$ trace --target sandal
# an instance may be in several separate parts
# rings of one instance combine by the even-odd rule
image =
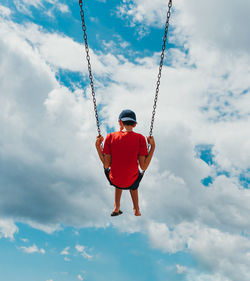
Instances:
[[[111,216],[117,216],[122,214],[123,213],[120,209],[118,212],[114,212],[114,210],[111,214]]]

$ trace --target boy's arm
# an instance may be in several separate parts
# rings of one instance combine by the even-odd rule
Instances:
[[[104,139],[103,136],[99,135],[100,136],[97,136],[95,145],[100,159],[104,166],[104,156],[103,151],[101,146],[101,142],[102,143]]]
[[[111,158],[112,160],[111,154],[104,154],[104,168],[106,169],[110,167],[111,165]]]
[[[96,148],[100,159],[103,164],[105,169],[110,167],[111,165],[111,155],[107,154],[104,154],[102,149],[101,144],[103,140],[103,137],[101,136],[97,136],[96,143]]]
[[[149,137],[147,139],[151,147],[150,148],[149,152],[147,156],[140,156],[138,157],[140,168],[145,171],[148,167],[151,161],[152,157],[154,153],[155,148],[155,144],[153,136]]]

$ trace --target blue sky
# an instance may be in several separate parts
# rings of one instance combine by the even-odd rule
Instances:
[[[236,11],[225,1],[200,1],[198,6],[195,0],[174,2],[170,24],[169,35],[154,129],[156,152],[140,188],[141,219],[133,216],[132,203],[128,193],[123,193],[122,204],[123,215],[116,218],[109,217],[113,206],[113,189],[107,183],[95,148],[96,128],[83,44],[78,1],[38,0],[0,0],[0,105],[0,190],[2,195],[0,201],[0,280],[23,281],[125,280],[188,281],[247,281],[249,276],[250,230],[249,210],[250,158],[249,104],[250,100],[249,65],[250,61],[247,5],[244,0],[238,2]],[[136,112],[138,121],[136,131],[148,135],[167,7],[165,1],[133,0],[84,1],[87,30],[102,134],[118,129],[117,116],[123,108],[131,108]],[[237,19],[237,23],[233,20],[232,13]]]
[[[76,280],[79,274],[87,280],[106,280],[112,278],[120,280],[126,280],[129,278],[135,278],[139,280],[149,280],[157,277],[159,281],[170,277],[174,280],[183,280],[176,273],[176,262],[188,265],[196,265],[195,261],[187,253],[168,255],[150,248],[144,235],[140,234],[133,234],[129,235],[119,233],[111,227],[107,229],[84,229],[78,230],[71,228],[65,228],[63,231],[48,235],[43,232],[35,230],[25,225],[18,224],[19,232],[15,237],[15,242],[1,240],[1,275],[12,280],[20,280],[20,276],[26,280],[47,280],[51,279],[56,280]],[[44,254],[40,253],[27,254],[21,248],[32,244],[36,242],[37,248],[46,250]],[[86,251],[91,258],[83,257],[76,249],[76,245],[85,245]],[[62,251],[68,247],[68,255],[61,255]],[[63,260],[66,256],[70,261]],[[13,257],[15,257],[15,261],[13,264]],[[16,270],[12,271],[14,265]],[[29,241],[22,241],[26,239]]]

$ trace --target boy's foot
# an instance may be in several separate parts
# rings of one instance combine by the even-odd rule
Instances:
[[[138,209],[134,209],[134,212],[135,216],[141,216],[140,210]]]
[[[122,214],[123,213],[120,209],[118,212],[113,211],[111,214],[111,216],[117,216]]]

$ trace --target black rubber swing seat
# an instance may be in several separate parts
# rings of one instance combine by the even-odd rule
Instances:
[[[106,168],[108,169],[104,169],[104,172],[110,184],[111,185],[119,189],[126,190],[136,190],[138,188],[141,181],[143,177],[144,173],[139,171],[138,177],[137,178],[133,184],[131,186],[123,188],[124,187],[119,187],[113,184],[111,181],[109,176],[110,172],[110,168]]]

